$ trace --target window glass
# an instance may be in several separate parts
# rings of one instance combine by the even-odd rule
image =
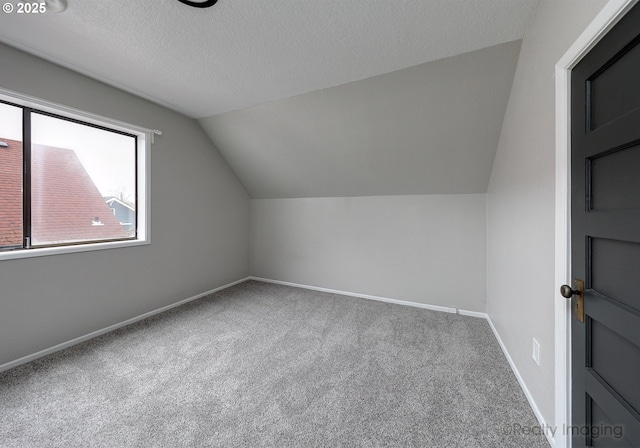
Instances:
[[[149,231],[149,167],[150,150],[154,134],[161,135],[161,131],[153,131],[23,95],[0,88],[0,260],[34,257],[150,244]]]
[[[136,137],[94,126],[34,112],[31,116],[31,242],[33,247],[83,242],[119,240],[136,237]]]

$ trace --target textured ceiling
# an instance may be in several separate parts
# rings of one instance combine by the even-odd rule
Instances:
[[[522,38],[525,27],[535,10],[538,0],[221,0],[210,9],[189,8],[176,0],[68,0],[69,8],[63,14],[0,14],[0,40],[4,42],[175,109],[193,117],[203,117],[252,106],[362,79],[443,58]]]
[[[321,197],[388,195],[478,193],[486,192],[518,58],[521,41],[515,41],[347,84],[198,120],[253,198]]]

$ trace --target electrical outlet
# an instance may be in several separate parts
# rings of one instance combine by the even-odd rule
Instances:
[[[533,346],[532,357],[535,362],[539,367],[540,364],[540,345],[538,341],[534,338],[533,339]]]

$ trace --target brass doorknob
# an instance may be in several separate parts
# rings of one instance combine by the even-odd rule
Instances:
[[[573,289],[568,285],[562,285],[560,288],[560,292],[562,296],[568,299],[572,299],[573,295],[577,296],[575,299],[571,300],[571,308],[573,309],[573,313],[579,322],[584,323],[585,319],[584,302],[584,297],[585,289],[583,280],[578,278],[574,278],[574,285],[577,289]]]
[[[560,287],[560,292],[562,296],[568,299],[569,299],[574,295],[580,295],[582,291],[578,290],[573,290],[570,286],[565,284]]]

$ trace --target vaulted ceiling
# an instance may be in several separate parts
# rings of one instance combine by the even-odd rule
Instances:
[[[191,8],[175,0],[140,0],[125,2],[98,0],[68,0],[69,8],[61,13],[0,15],[0,41],[197,118],[253,197],[341,196],[379,194],[413,194],[485,191],[518,53],[520,40],[539,0],[220,0],[210,9]]]
[[[480,193],[486,192],[518,57],[521,41],[515,41],[347,84],[202,119],[201,124],[254,198],[362,196],[383,195]]]

